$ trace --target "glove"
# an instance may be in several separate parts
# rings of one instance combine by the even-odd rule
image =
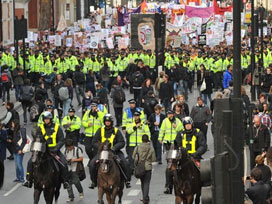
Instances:
[[[133,130],[136,131],[137,129],[136,125],[135,127],[134,125]]]

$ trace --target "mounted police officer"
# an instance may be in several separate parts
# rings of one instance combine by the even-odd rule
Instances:
[[[68,181],[68,169],[67,162],[64,156],[61,152],[60,150],[64,144],[64,139],[63,132],[59,124],[57,122],[56,124],[52,122],[53,117],[51,113],[48,111],[49,112],[44,112],[43,117],[44,124],[42,124],[38,127],[37,131],[36,138],[40,138],[40,139],[45,141],[46,142],[49,153],[56,161],[60,170],[61,174],[64,183],[64,187],[66,190],[69,186]],[[30,158],[27,168],[27,173],[26,177],[27,181],[22,185],[29,188],[33,187],[32,186],[33,179],[32,166],[32,159]]]
[[[108,140],[111,144],[111,150],[115,153],[116,157],[114,158],[120,169],[121,173],[123,176],[126,182],[126,187],[129,188],[131,187],[130,184],[131,175],[128,162],[127,161],[124,156],[123,152],[120,150],[125,146],[125,142],[122,134],[118,129],[113,127],[113,119],[111,115],[110,114],[106,114],[103,119],[104,123],[105,126],[97,130],[92,142],[93,145],[95,150],[98,151],[98,146],[99,142],[103,143]],[[90,188],[94,189],[97,185],[97,173],[98,167],[97,163],[99,155],[97,153],[96,155],[91,161],[89,164],[92,183],[90,187]]]
[[[176,141],[178,145],[187,150],[187,152],[195,161],[198,166],[201,159],[202,159],[202,155],[207,151],[207,145],[205,137],[203,133],[198,129],[193,126],[193,121],[191,117],[185,117],[183,120],[183,124],[185,128],[184,131],[182,131],[177,134]]]

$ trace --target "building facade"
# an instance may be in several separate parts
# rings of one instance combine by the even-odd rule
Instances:
[[[1,19],[0,22],[1,22],[0,27],[0,41],[3,46],[9,45],[13,43],[14,41],[14,25],[13,21],[14,17],[14,4],[13,0],[2,0],[2,1],[0,9],[1,13],[0,15]]]

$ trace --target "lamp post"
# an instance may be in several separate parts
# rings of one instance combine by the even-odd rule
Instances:
[[[254,32],[255,28],[254,24],[255,20],[254,7],[254,0],[252,0],[251,3],[251,41],[250,39],[251,45],[251,101],[255,101],[256,94],[255,93],[255,87],[253,83],[253,76],[255,68],[255,47]]]
[[[54,0],[51,0],[52,8],[52,31],[54,35],[55,29],[55,6],[54,8],[55,4],[54,6]]]

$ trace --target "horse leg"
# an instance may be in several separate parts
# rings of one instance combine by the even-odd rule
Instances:
[[[118,204],[122,204],[123,188],[119,188],[118,195],[119,199]]]
[[[193,204],[194,199],[194,195],[190,195],[186,197],[186,201],[188,201],[185,203],[189,204]]]
[[[107,202],[109,204],[113,204],[113,201],[112,196],[110,192],[106,192],[106,196]]]
[[[58,202],[58,200],[60,193],[61,183],[60,185],[59,183],[55,189],[55,204],[59,203]]]
[[[112,204],[115,204],[115,202],[118,192],[118,188],[116,185],[113,189],[112,194]]]
[[[181,196],[180,195],[176,195],[175,202],[175,204],[181,204],[183,200]]]
[[[103,200],[103,196],[104,192],[102,187],[98,187],[98,204],[103,204],[104,203]]]
[[[40,195],[42,191],[42,190],[35,188],[34,191],[34,204],[38,204],[39,203]]]
[[[54,195],[54,188],[48,188],[50,189],[45,189],[44,192],[44,196],[46,203],[47,204],[52,204],[53,203]]]
[[[200,202],[201,192],[197,192],[199,193],[196,193],[195,200],[195,204],[200,204]]]

